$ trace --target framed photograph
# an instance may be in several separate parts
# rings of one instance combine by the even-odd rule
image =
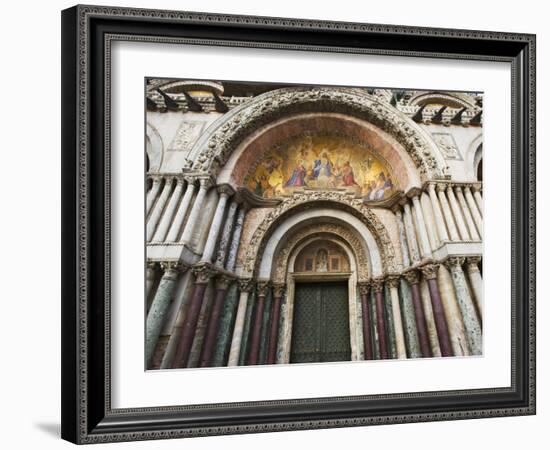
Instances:
[[[535,414],[535,35],[89,6],[76,6],[62,12],[62,203],[63,207],[62,328],[62,437],[78,444]]]

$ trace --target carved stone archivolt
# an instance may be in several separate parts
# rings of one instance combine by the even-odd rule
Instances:
[[[396,265],[394,247],[386,228],[371,209],[363,203],[362,199],[356,198],[351,194],[335,191],[306,191],[294,194],[268,213],[256,229],[248,245],[243,266],[244,276],[251,277],[256,272],[265,246],[272,232],[277,228],[278,224],[291,214],[295,213],[303,209],[309,209],[325,205],[350,212],[364,223],[374,236],[380,253],[384,270],[388,273],[395,272]]]
[[[369,280],[369,261],[364,242],[358,234],[349,228],[342,225],[330,223],[319,224],[302,228],[292,235],[275,257],[273,280],[277,283],[283,283],[285,279],[288,269],[289,258],[295,248],[307,239],[335,239],[348,245],[354,254],[357,265],[357,273],[358,281],[365,282]]]
[[[311,87],[296,87],[275,90],[259,96],[252,101],[228,113],[226,121],[205,132],[193,146],[186,167],[202,171],[208,171],[215,176],[225,164],[232,153],[244,139],[259,128],[283,117],[299,113],[322,112],[342,113],[366,120],[394,137],[405,149],[423,177],[429,179],[442,177],[444,163],[437,158],[437,151],[429,135],[404,114],[365,91],[347,88]]]

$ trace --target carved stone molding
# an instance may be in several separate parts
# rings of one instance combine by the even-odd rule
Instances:
[[[418,271],[414,269],[406,270],[403,274],[404,277],[411,285],[418,284],[420,279]]]
[[[288,115],[299,113],[322,112],[342,113],[366,120],[394,137],[405,149],[424,178],[437,178],[443,175],[443,170],[435,155],[435,145],[429,135],[403,113],[364,91],[355,89],[326,87],[294,87],[280,89],[260,95],[250,102],[228,113],[227,120],[209,133],[204,135],[196,142],[190,153],[190,159],[185,164],[198,170],[209,171],[215,176],[238,145],[248,136],[259,128]]]
[[[278,283],[284,282],[288,269],[289,256],[299,243],[311,238],[336,238],[345,243],[352,249],[356,259],[358,281],[367,280],[369,277],[369,261],[365,246],[360,235],[356,232],[344,225],[329,223],[325,223],[305,227],[299,230],[292,236],[275,256],[274,267],[274,274],[273,279]]]
[[[437,276],[438,271],[439,267],[439,264],[434,264],[430,263],[424,265],[420,267],[420,271],[422,272],[423,277],[427,280],[431,279],[435,279]]]
[[[362,221],[372,233],[377,243],[381,256],[383,266],[386,272],[395,272],[395,256],[393,244],[385,227],[375,214],[368,206],[364,205],[362,199],[356,198],[348,193],[332,191],[305,191],[294,194],[268,213],[256,229],[248,245],[243,266],[243,271],[247,276],[251,276],[255,273],[265,246],[272,231],[276,229],[279,223],[291,214],[303,209],[308,209],[325,204],[334,208],[344,210],[352,214]]]

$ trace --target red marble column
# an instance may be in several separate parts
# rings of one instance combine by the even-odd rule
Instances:
[[[216,293],[207,324],[205,335],[200,357],[199,364],[200,367],[209,367],[214,352],[219,325],[227,290],[232,279],[222,274],[216,281]]]
[[[383,294],[383,290],[384,284],[383,280],[378,279],[372,281],[372,288],[375,295],[376,307],[376,314],[378,337],[379,347],[379,351],[380,359],[388,359],[388,352],[387,337],[385,319],[385,308]]]
[[[268,282],[258,282],[257,294],[254,317],[251,338],[250,349],[248,359],[248,365],[256,365],[258,361],[260,346],[261,332],[265,303],[265,299],[268,286]]]
[[[278,284],[273,286],[273,300],[271,317],[269,337],[268,343],[267,364],[275,364],[276,362],[277,347],[278,343],[279,322],[280,318],[281,300],[285,290],[285,286],[282,284]]]
[[[199,317],[208,281],[214,274],[208,264],[202,264],[192,269],[196,278],[192,294],[190,299],[180,337],[175,353],[172,368],[183,368],[187,367]]]
[[[362,326],[363,332],[364,354],[364,360],[370,360],[374,359],[371,330],[372,328],[369,305],[369,287],[370,287],[368,282],[361,282],[358,284],[359,288],[362,308]]]
[[[404,276],[409,283],[411,287],[412,298],[415,315],[415,319],[421,352],[423,357],[431,357],[432,355],[428,335],[427,326],[420,295],[419,284],[419,273],[413,269],[404,273]]]
[[[447,324],[443,306],[436,279],[439,266],[436,264],[427,264],[421,268],[422,273],[428,284],[434,317],[441,352],[441,356],[445,357],[449,356],[453,356],[452,348]]]

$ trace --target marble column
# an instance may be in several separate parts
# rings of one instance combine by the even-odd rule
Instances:
[[[159,198],[154,207],[147,221],[146,234],[146,238],[148,242],[151,241],[166,204],[172,190],[172,182],[174,177],[168,176],[166,179],[165,183]]]
[[[369,282],[359,282],[358,286],[360,294],[362,311],[362,327],[363,333],[364,355],[364,360],[370,360],[374,359],[373,345],[371,332],[372,328],[370,313],[369,302],[369,290],[370,286]]]
[[[238,283],[234,282],[228,288],[221,319],[220,321],[218,334],[216,342],[214,354],[211,361],[211,367],[221,367],[227,364],[228,355],[229,353],[233,328],[237,308],[238,298]]]
[[[428,336],[427,326],[421,299],[419,285],[419,275],[417,271],[412,268],[404,273],[404,277],[408,282],[411,288],[412,300],[414,308],[416,325],[420,348],[422,357],[431,357],[432,355],[431,349]]]
[[[152,261],[147,262],[145,281],[146,281],[146,285],[145,298],[148,299],[155,279],[157,263]]]
[[[245,319],[249,295],[253,287],[253,283],[251,279],[242,279],[238,281],[240,294],[237,310],[233,332],[227,366],[237,366],[239,363],[239,359],[242,339]]]
[[[240,207],[237,216],[234,229],[229,248],[229,253],[225,265],[225,269],[228,271],[233,272],[235,268],[236,260],[243,228],[245,218],[247,209],[247,205],[243,202]]]
[[[467,204],[463,193],[462,186],[455,186],[455,193],[464,216],[470,236],[474,240],[481,240],[479,235],[475,224],[469,208]]]
[[[437,196],[434,183],[430,183],[428,186],[428,191],[432,207],[434,218],[436,225],[437,230],[440,243],[443,243],[449,241],[449,235],[448,235],[444,219]]]
[[[162,181],[162,177],[157,174],[151,176],[153,180],[151,189],[147,192],[146,201],[146,217],[151,210],[151,209],[154,204],[159,192]]]
[[[279,330],[279,326],[281,307],[281,300],[285,292],[285,284],[273,284],[273,297],[271,319],[269,332],[267,356],[267,364],[275,364],[276,362]]]
[[[410,266],[409,250],[408,249],[407,240],[404,223],[403,222],[403,216],[399,206],[397,206],[394,210],[396,217],[398,227],[400,243],[401,251],[402,252],[403,266],[406,268]]]
[[[412,220],[411,208],[408,202],[403,205],[404,213],[404,220],[406,236],[409,249],[409,253],[413,264],[420,262],[420,254],[417,241],[415,232]]]
[[[443,306],[440,295],[436,279],[439,266],[438,264],[427,264],[420,269],[427,282],[431,301],[440,350],[443,357],[453,356],[448,327]]]
[[[460,239],[453,217],[445,192],[446,190],[446,185],[441,183],[437,185],[437,191],[445,220],[451,241],[459,241]]]
[[[265,304],[265,299],[269,286],[269,282],[258,282],[257,288],[258,290],[252,327],[250,350],[248,358],[248,365],[256,365],[258,362],[263,317]]]
[[[470,240],[470,236],[464,220],[462,212],[454,194],[453,187],[449,184],[447,187],[447,195],[458,229],[459,234],[461,240]]]
[[[481,185],[474,185],[472,189],[473,189],[473,195],[481,217],[483,217],[483,200],[481,194]]]
[[[465,198],[469,208],[471,214],[472,214],[479,236],[483,236],[483,222],[479,210],[473,197],[470,184],[464,187],[464,192]]]
[[[152,239],[153,241],[162,242],[164,241],[166,237],[177,207],[182,192],[183,186],[184,181],[182,177],[176,177],[176,185],[171,195],[167,205],[161,219],[155,232]]]
[[[440,294],[444,307],[453,353],[456,356],[466,356],[470,355],[468,344],[459,306],[456,297],[451,275],[443,263],[439,268],[437,278]]]
[[[439,239],[433,210],[429,196],[424,192],[419,195],[420,204],[424,218],[426,226],[427,233],[430,245],[431,251],[433,252],[437,250],[439,243]]]
[[[417,334],[415,313],[410,286],[404,278],[400,278],[400,288],[401,308],[406,341],[409,358],[418,358],[422,356],[420,349],[419,339]]]
[[[235,191],[228,185],[222,185],[218,187],[219,195],[220,193],[216,209],[210,227],[208,235],[201,259],[202,261],[211,262],[216,246],[223,220],[226,206],[229,197]]]
[[[227,215],[225,219],[225,223],[221,235],[215,262],[215,265],[221,268],[224,268],[227,256],[227,252],[231,237],[232,234],[235,216],[237,210],[238,204],[236,201],[232,201],[228,209]]]
[[[225,275],[220,275],[216,280],[216,290],[214,300],[209,315],[206,327],[205,335],[200,357],[199,362],[199,367],[209,367],[214,353],[217,335],[218,333],[221,315],[222,314],[227,290],[232,280],[233,279]]]
[[[180,240],[183,244],[188,245],[190,244],[196,224],[200,215],[203,211],[203,205],[208,191],[212,184],[212,180],[208,177],[199,178],[200,187],[190,212],[189,216],[187,220]]]
[[[464,257],[450,257],[446,262],[447,267],[449,268],[455,289],[456,295],[461,312],[463,321],[470,350],[472,355],[482,355],[482,335],[481,326],[477,315],[475,306],[471,298],[464,274],[462,268],[464,261]]]
[[[195,188],[194,179],[190,178],[186,178],[186,183],[187,181],[185,192],[181,201],[178,207],[176,214],[168,232],[166,239],[167,242],[176,242],[186,216],[192,201],[195,192]]]
[[[412,196],[413,209],[418,227],[418,233],[422,258],[427,258],[431,257],[431,251],[426,225],[426,221],[423,214],[422,208],[420,204],[419,196],[417,193]]]
[[[472,291],[477,307],[480,319],[480,322],[482,322],[483,307],[483,283],[481,275],[478,264],[482,261],[480,256],[466,258],[466,269],[469,278]]]
[[[145,340],[145,350],[146,366],[149,367],[159,336],[170,305],[175,287],[178,274],[182,267],[181,263],[177,262],[162,262],[161,267],[164,272],[149,310],[146,321]]]
[[[388,359],[389,357],[386,328],[384,313],[385,309],[383,295],[384,284],[382,279],[376,279],[372,281],[372,288],[375,296],[376,308],[376,316],[378,334],[379,348],[380,359]]]
[[[399,277],[398,275],[389,275],[386,280],[389,288],[391,301],[391,309],[393,318],[395,334],[395,338],[397,357],[399,359],[403,359],[407,358],[405,339],[402,321],[401,310],[399,302],[399,295],[398,291]]]
[[[187,367],[195,334],[204,296],[208,282],[214,276],[215,272],[206,264],[199,264],[192,269],[195,276],[195,282],[190,300],[188,306],[178,345],[174,357],[173,364],[173,368],[178,368]]]

